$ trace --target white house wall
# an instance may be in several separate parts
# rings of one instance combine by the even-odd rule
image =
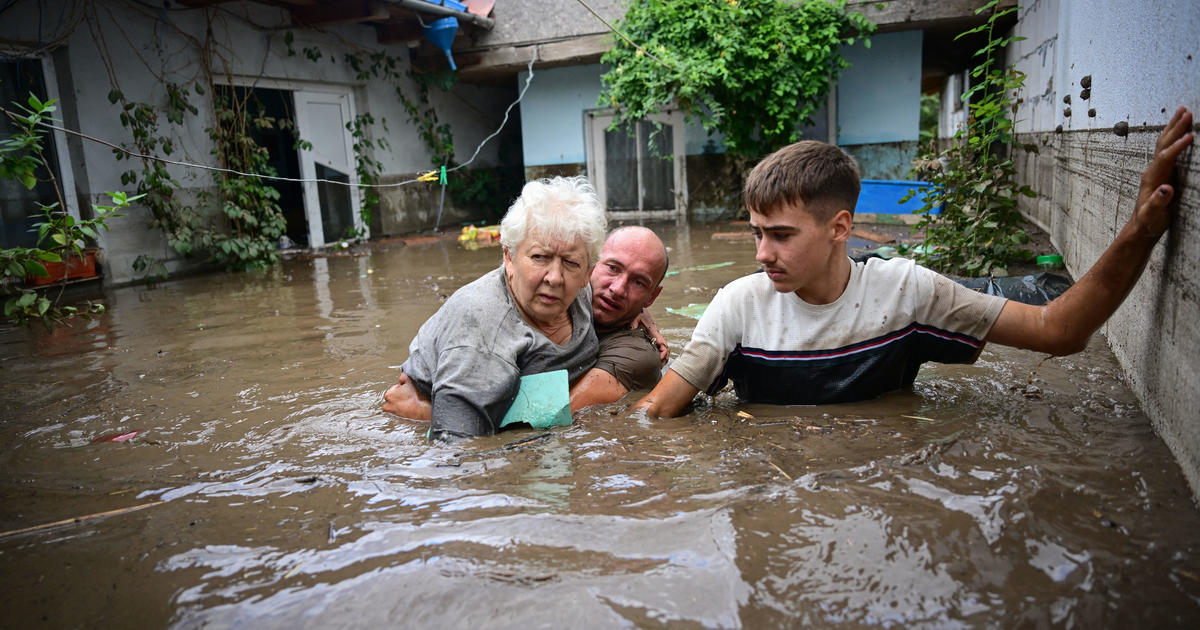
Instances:
[[[920,121],[920,90],[922,66],[922,32],[917,30],[879,34],[871,37],[871,48],[860,43],[842,48],[842,54],[852,65],[843,71],[837,83],[837,143],[857,158],[865,179],[905,179],[916,153]]]
[[[235,82],[275,88],[320,90],[323,85],[352,90],[357,113],[371,112],[377,121],[370,134],[388,141],[391,149],[372,153],[383,166],[384,183],[411,179],[414,174],[433,168],[430,155],[388,80],[358,80],[342,58],[348,52],[383,50],[407,63],[408,51],[403,45],[384,47],[375,44],[375,31],[369,26],[330,27],[318,32],[293,29],[295,56],[288,56],[283,35],[290,25],[289,13],[252,3],[228,3],[218,8],[157,11],[126,2],[20,2],[6,10],[0,25],[0,38],[29,39],[32,34],[54,30],[46,20],[68,17],[81,6],[95,6],[96,21],[83,21],[53,56],[63,101],[60,113],[83,133],[115,144],[132,145],[131,133],[119,123],[120,108],[106,98],[112,86],[104,58],[110,58],[120,88],[129,100],[162,106],[167,98],[163,80],[191,87],[204,76],[195,42],[205,41],[209,15],[212,23],[212,72],[218,84],[229,74]],[[452,125],[457,162],[468,161],[481,141],[495,130],[515,92],[509,87],[458,85],[450,94],[432,87],[428,94],[441,122]],[[136,208],[110,223],[112,230],[102,236],[107,281],[120,283],[136,279],[131,263],[141,253],[166,260],[172,272],[190,265],[168,247],[160,231],[147,228],[150,218],[147,210]],[[103,201],[103,191],[131,189],[120,182],[121,172],[142,169],[138,160],[115,161],[110,147],[76,139],[71,142],[77,189],[86,204]],[[209,96],[189,95],[199,113],[185,115],[183,125],[168,124],[160,113],[159,132],[171,137],[176,148],[170,159],[208,165],[217,164],[206,129],[213,124]],[[212,172],[172,165],[168,170],[182,187],[176,192],[185,203],[194,203],[197,192],[214,188]],[[499,139],[484,146],[471,166],[495,166]],[[320,49],[322,58],[311,62],[301,50],[309,46]],[[416,99],[417,88],[406,78],[402,80],[408,98]],[[395,188],[385,191],[385,206],[397,196]],[[392,203],[388,207],[395,215],[408,212]]]
[[[520,107],[524,163],[527,168],[531,166],[581,164],[586,162],[582,111],[597,108],[597,100],[602,87],[600,77],[605,69],[602,65],[587,65],[534,70],[534,75]],[[521,72],[517,78],[518,88],[525,85],[529,72]]]
[[[1010,48],[1010,61],[1027,74],[1025,98],[1018,111],[1020,141],[1036,147],[1038,152],[1016,151],[1020,176],[1038,192],[1039,198],[1022,203],[1022,211],[1049,232],[1073,276],[1078,277],[1095,262],[1132,213],[1138,190],[1138,177],[1151,157],[1157,135],[1171,113],[1180,105],[1200,111],[1200,5],[1193,0],[1036,0],[1023,9],[1013,34],[1028,38]],[[1200,401],[1200,356],[1194,350],[1200,343],[1200,245],[1199,151],[1194,147],[1180,159],[1184,185],[1178,196],[1176,220],[1155,250],[1140,281],[1102,330],[1156,429],[1177,458],[1197,497],[1200,493],[1200,423],[1196,422]],[[1091,77],[1090,94],[1081,95],[1083,77]],[[1129,130],[1117,132],[1118,123]]]

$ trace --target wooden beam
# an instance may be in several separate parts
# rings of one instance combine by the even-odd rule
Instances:
[[[983,22],[987,16],[976,16],[975,11],[986,3],[985,0],[847,0],[845,11],[860,13],[877,26],[880,32],[904,30],[922,29],[952,21]],[[1017,5],[1017,0],[1001,0],[999,4],[1001,9]]]
[[[535,66],[540,68],[591,63],[597,62],[604,53],[612,47],[613,39],[609,33],[598,33],[561,41],[517,46],[506,46],[480,51],[455,51],[454,55],[460,79],[468,81],[493,79],[502,76],[511,76],[526,69],[537,48],[537,61]]]
[[[377,40],[379,44],[387,44],[408,43],[421,40],[424,35],[423,30],[418,22],[414,21],[401,22],[394,20],[376,26]]]
[[[293,23],[299,26],[330,26],[365,22],[370,21],[384,21],[390,18],[390,13],[384,3],[371,0],[342,0],[342,1],[305,7],[297,7],[291,11]]]

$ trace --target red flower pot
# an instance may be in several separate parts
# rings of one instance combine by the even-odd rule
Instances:
[[[42,262],[49,275],[45,276],[31,276],[27,279],[35,286],[39,286],[72,279],[93,277],[96,275],[95,262],[96,251],[92,249],[84,250],[82,259],[70,254],[65,255],[63,262]]]

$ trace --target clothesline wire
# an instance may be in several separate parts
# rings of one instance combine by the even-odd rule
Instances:
[[[40,121],[36,124],[52,130],[59,131],[106,146],[116,151],[138,159],[149,160],[179,166],[275,181],[303,183],[324,183],[357,188],[391,188],[419,182],[424,180],[417,178],[389,184],[373,184],[353,183],[322,178],[294,178],[256,173],[251,173],[225,168],[142,154],[90,135],[44,121]],[[538,47],[536,45],[528,66],[528,76],[516,100],[511,103],[505,111],[503,120],[494,132],[482,140],[469,160],[452,168],[446,169],[447,173],[463,168],[473,162],[487,143],[501,132],[507,123],[512,109],[522,101],[533,79],[533,66],[538,56]],[[0,106],[0,112],[14,119],[22,119],[26,117]]]

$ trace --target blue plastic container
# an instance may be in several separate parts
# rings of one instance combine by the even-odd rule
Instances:
[[[924,194],[919,194],[903,203],[899,201],[912,190],[929,183],[918,181],[870,180],[862,180],[860,193],[855,211],[857,213],[890,214],[916,214],[924,205]],[[940,213],[941,207],[939,206],[934,210],[935,214]]]

